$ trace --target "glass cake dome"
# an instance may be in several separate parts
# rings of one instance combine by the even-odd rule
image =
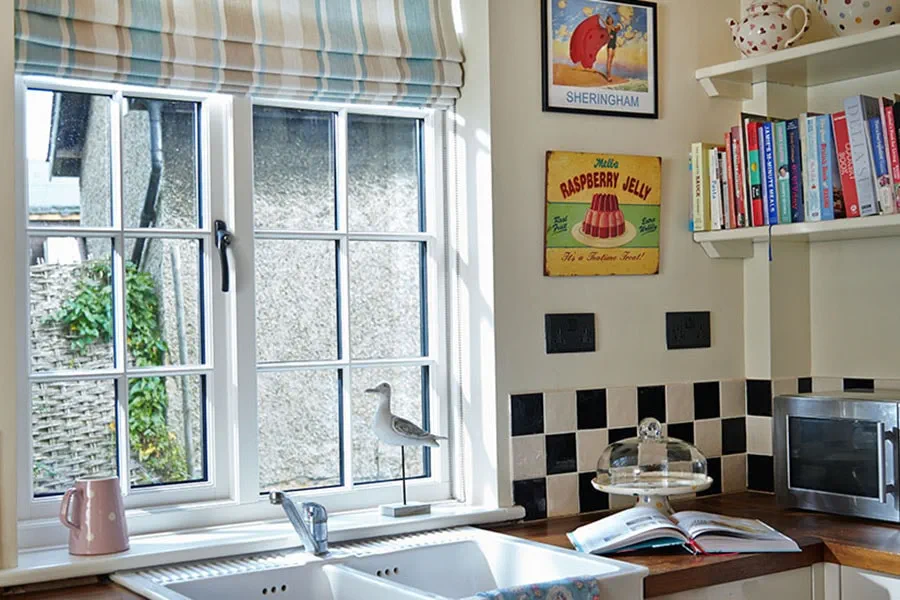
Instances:
[[[667,496],[689,494],[707,489],[713,480],[707,475],[707,459],[695,446],[677,438],[664,437],[660,422],[652,417],[641,421],[638,428],[638,436],[615,442],[606,447],[598,460],[596,476],[592,483],[596,489],[611,494],[638,496],[638,504],[652,507],[667,513],[672,513]]]

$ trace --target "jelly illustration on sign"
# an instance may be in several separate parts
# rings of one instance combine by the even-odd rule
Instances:
[[[656,5],[637,0],[608,1],[604,0],[544,0],[544,52],[545,110],[583,111],[634,116],[655,117],[657,113],[656,70]]]
[[[654,157],[549,151],[546,158],[546,197],[545,276],[638,275],[656,274],[659,270],[659,245],[661,182],[661,158]]]

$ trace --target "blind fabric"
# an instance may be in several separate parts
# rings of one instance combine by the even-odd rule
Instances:
[[[20,73],[63,76],[145,85],[299,99],[423,106],[450,106],[458,96],[462,81],[462,57],[448,0],[118,0],[16,0],[16,64]]]

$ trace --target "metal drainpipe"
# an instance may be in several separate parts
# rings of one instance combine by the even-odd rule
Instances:
[[[158,217],[157,208],[163,170],[162,127],[161,120],[162,105],[160,101],[150,100],[148,104],[151,170],[150,176],[140,219],[140,228],[152,227]],[[140,268],[147,240],[146,238],[137,238],[132,253],[132,262],[136,267]]]

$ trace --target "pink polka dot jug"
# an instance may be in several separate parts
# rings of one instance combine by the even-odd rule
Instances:
[[[896,24],[898,16],[900,16],[900,0],[817,0],[817,6],[820,13],[823,17],[834,29],[838,36],[852,35],[869,31],[877,28],[886,27]]]

